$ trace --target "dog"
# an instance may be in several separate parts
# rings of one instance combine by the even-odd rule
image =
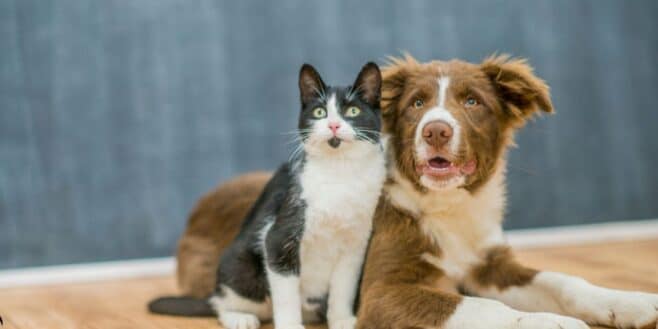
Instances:
[[[507,151],[514,141],[514,133],[536,114],[553,112],[548,85],[536,76],[525,60],[493,55],[480,63],[469,63],[458,60],[421,63],[408,55],[394,59],[383,69],[382,104],[384,131],[387,136],[388,178],[375,215],[373,232],[363,270],[357,328],[444,328],[448,329],[535,328],[587,329],[589,324],[624,328],[655,329],[658,316],[658,295],[609,289],[595,286],[580,278],[526,267],[516,261],[505,240],[502,228],[505,204],[505,176]],[[242,196],[257,196],[262,188],[264,182],[242,189]],[[227,216],[206,219],[224,223],[239,223],[243,218]],[[183,289],[186,294],[198,296],[207,295],[211,291],[204,289]],[[213,277],[187,276],[185,281],[212,282]],[[230,240],[230,231],[214,239]]]

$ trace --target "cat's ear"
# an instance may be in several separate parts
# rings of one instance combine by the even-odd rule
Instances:
[[[303,107],[310,102],[315,99],[324,95],[326,87],[319,74],[314,67],[309,64],[303,64],[300,70],[299,77],[299,85],[301,101]]]
[[[352,87],[354,92],[358,94],[361,98],[374,108],[379,108],[381,95],[382,77],[379,67],[374,62],[369,62],[363,66]]]

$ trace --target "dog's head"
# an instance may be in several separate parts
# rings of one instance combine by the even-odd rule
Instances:
[[[512,143],[513,132],[539,111],[553,112],[548,86],[534,74],[532,69],[523,59],[511,59],[507,56],[493,56],[478,64],[454,60],[448,62],[434,61],[421,64],[408,55],[403,58],[392,58],[390,64],[383,69],[382,108],[386,132],[390,135],[390,144],[399,172],[412,182],[419,189],[438,190],[452,188],[465,188],[472,191],[490,178],[505,150]]]

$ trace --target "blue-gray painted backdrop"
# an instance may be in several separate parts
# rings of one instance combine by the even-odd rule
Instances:
[[[303,61],[315,64],[329,81],[349,83],[363,63],[406,50],[421,60],[461,58],[476,62],[496,51],[527,57],[551,87],[557,115],[539,119],[518,135],[519,148],[511,152],[508,228],[535,227],[658,217],[658,108],[658,1],[606,1],[562,0],[341,1],[57,0],[1,0],[0,5],[0,268],[171,255],[188,213],[197,198],[223,180],[245,171],[274,168],[288,153],[286,132],[294,129],[298,109],[297,72]]]

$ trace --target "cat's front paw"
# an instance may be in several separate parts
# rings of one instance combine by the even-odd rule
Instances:
[[[586,308],[589,314],[583,314],[584,319],[593,324],[597,324],[627,329],[658,329],[658,295],[645,293],[624,291],[608,289],[601,289],[594,297],[587,300],[587,305],[580,305],[580,307]]]
[[[237,312],[232,312],[226,311],[221,313],[219,320],[223,326],[227,329],[258,329],[260,326],[260,321],[255,315],[247,313]]]
[[[304,329],[306,328],[302,325],[298,324],[284,324],[280,325],[275,325],[274,328],[277,329]]]
[[[356,317],[352,316],[349,317],[331,321],[329,321],[329,329],[351,329],[355,328],[356,322],[357,321]]]

